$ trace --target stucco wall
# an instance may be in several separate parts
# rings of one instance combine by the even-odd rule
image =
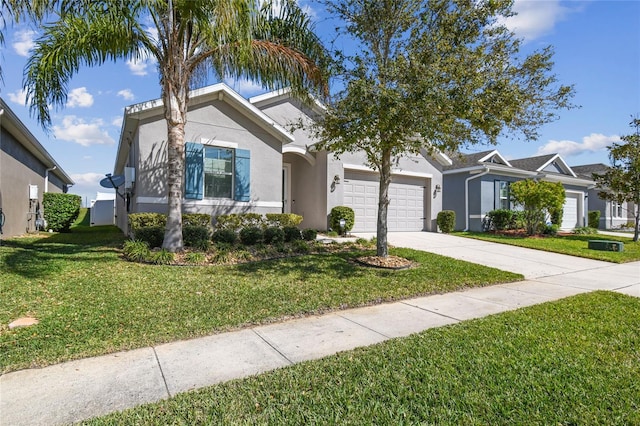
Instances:
[[[3,128],[0,135],[0,206],[5,216],[5,220],[2,237],[5,238],[35,231],[35,216],[36,208],[40,208],[42,213],[42,201],[44,189],[44,181],[46,166],[34,156],[8,132]],[[64,186],[62,182],[54,173],[50,171],[48,188],[49,192],[59,193],[63,192]],[[31,202],[29,198],[29,185],[38,185],[38,202]]]

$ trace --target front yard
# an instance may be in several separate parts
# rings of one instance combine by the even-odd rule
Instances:
[[[487,241],[535,249],[593,259],[617,263],[622,263],[636,261],[640,260],[640,242],[633,242],[631,238],[620,236],[598,235],[576,235],[578,234],[551,236],[540,236],[530,237],[503,235],[490,232],[454,232],[452,235],[472,238]],[[624,252],[619,252],[603,251],[588,249],[588,240],[597,240],[618,241],[624,243]]]
[[[85,422],[89,425],[145,425],[168,424],[201,425],[261,424],[288,425],[317,424],[423,424],[490,425],[524,424],[545,425],[640,425],[640,337],[637,320],[640,316],[640,299],[608,292],[596,292],[426,331],[406,338],[390,340],[377,345],[345,352],[316,361],[307,362],[260,375],[178,395],[170,399]]]
[[[412,260],[417,265],[412,269],[393,271],[363,267],[351,261],[364,253],[358,250],[301,256],[232,266],[159,266],[126,262],[122,257],[121,249],[124,239],[115,227],[80,227],[69,234],[44,234],[1,241],[0,255],[0,371],[6,372],[23,368],[43,366],[68,360],[159,344],[287,318],[435,293],[443,293],[464,288],[521,280],[522,276],[419,251],[396,249],[390,253]],[[32,327],[9,329],[8,324],[25,315],[37,318],[40,323]]]

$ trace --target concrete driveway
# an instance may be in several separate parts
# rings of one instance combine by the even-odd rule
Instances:
[[[553,253],[438,233],[426,232],[393,232],[388,234],[388,240],[391,245],[425,251],[500,269],[523,274],[526,279],[535,281],[593,290],[598,289],[619,291],[640,297],[640,262],[618,264]],[[376,235],[371,233],[360,233],[355,236],[369,239]]]

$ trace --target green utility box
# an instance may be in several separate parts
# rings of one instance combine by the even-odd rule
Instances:
[[[624,244],[621,242],[616,241],[596,240],[588,240],[588,248],[595,250],[606,251],[623,252]]]

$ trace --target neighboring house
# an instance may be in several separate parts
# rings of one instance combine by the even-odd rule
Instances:
[[[0,211],[0,220],[5,219],[1,230],[4,238],[37,231],[36,221],[40,225],[43,218],[42,201],[44,192],[66,193],[69,187],[74,183],[55,160],[51,156],[2,99],[0,99]]]
[[[364,154],[344,154],[339,159],[330,153],[313,149],[314,142],[308,130],[294,127],[295,123],[312,121],[324,112],[321,104],[305,106],[285,91],[273,92],[246,100],[223,83],[191,91],[186,128],[185,189],[182,211],[208,213],[215,217],[220,214],[249,212],[262,213],[290,212],[303,216],[301,227],[327,230],[330,210],[337,205],[351,206],[357,214],[353,231],[376,232],[378,192],[378,175],[365,165]],[[127,188],[128,212],[166,212],[166,127],[161,102],[157,100],[127,107],[114,170],[115,175],[128,173],[136,179]],[[425,154],[401,159],[394,170],[390,193],[391,200],[388,222],[390,231],[409,231],[436,230],[435,219],[442,206],[442,182],[441,167],[451,161],[441,154],[436,161]],[[127,229],[127,202],[118,198],[116,223],[123,230]]]
[[[554,182],[561,182],[565,189],[566,197],[560,229],[567,230],[586,225],[588,208],[587,203],[587,193],[594,184],[593,180],[579,177],[574,172],[558,154],[554,154],[507,161],[496,149],[478,153],[452,156],[453,165],[445,167],[444,173],[443,209],[456,211],[456,229],[463,230],[480,231],[484,230],[484,219],[488,212],[497,209],[513,209],[509,187],[514,182],[526,179],[533,179]]]
[[[596,187],[590,189],[588,193],[589,205],[590,210],[600,210],[599,229],[607,229],[618,228],[625,225],[629,222],[635,222],[634,214],[635,210],[634,204],[630,202],[620,203],[603,199],[597,194],[603,189]],[[603,174],[610,167],[604,164],[601,163],[597,164],[592,164],[576,166],[572,167],[573,171],[580,177],[587,179],[591,179],[593,174]]]

